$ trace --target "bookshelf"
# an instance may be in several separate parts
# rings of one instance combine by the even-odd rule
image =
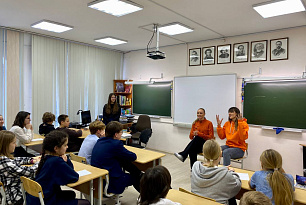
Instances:
[[[128,85],[124,83],[128,80],[114,80],[113,86],[114,85],[113,89],[115,94],[117,97],[117,103],[118,101],[122,109],[127,110],[127,109],[131,111],[130,112],[129,114],[132,114],[132,85]],[[131,80],[130,80],[128,81],[133,81]]]

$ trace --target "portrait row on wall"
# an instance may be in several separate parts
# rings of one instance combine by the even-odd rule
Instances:
[[[263,40],[259,41],[252,41],[249,48],[249,42],[237,43],[233,44],[233,51],[231,44],[221,45],[208,47],[198,48],[189,49],[189,66],[210,65],[214,65],[216,60],[218,64],[222,64],[231,63],[231,59],[233,59],[233,63],[239,63],[248,62],[249,58],[251,62],[267,61],[268,40]],[[287,36],[286,38],[272,39],[270,41],[270,61],[283,60],[288,60],[288,51],[289,39]],[[230,57],[233,56],[233,58]]]

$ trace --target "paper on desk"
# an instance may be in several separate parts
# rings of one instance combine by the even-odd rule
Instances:
[[[249,181],[249,175],[246,173],[237,173],[239,176],[241,180],[245,180]]]
[[[127,138],[133,136],[131,134],[127,133],[123,133],[122,136],[123,138]]]
[[[30,140],[33,142],[36,141],[40,141],[44,139],[41,138],[37,138],[35,139]]]
[[[91,174],[92,173],[88,171],[84,169],[85,170],[81,170],[77,172],[79,175],[79,177]]]

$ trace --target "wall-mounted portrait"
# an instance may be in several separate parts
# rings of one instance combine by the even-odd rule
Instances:
[[[217,63],[220,64],[230,63],[231,61],[231,44],[226,44],[228,45],[223,45],[217,46],[217,53],[218,59]]]
[[[280,60],[287,60],[288,58],[288,49],[289,39],[287,38],[281,38],[279,39],[274,39],[270,40],[270,59],[271,61]]]
[[[233,62],[235,63],[248,62],[248,57],[249,43],[247,42],[243,42],[241,43],[237,43],[233,45]]]
[[[208,47],[203,47],[202,50],[203,56],[202,65],[211,65],[215,64],[215,46],[212,46]]]
[[[262,61],[266,61],[267,59],[267,40],[264,40],[260,41],[255,41],[251,42],[251,62]]]
[[[189,66],[197,66],[201,65],[201,48],[192,48],[194,49],[189,49]]]

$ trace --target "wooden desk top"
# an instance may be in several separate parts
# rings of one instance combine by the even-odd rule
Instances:
[[[89,165],[78,162],[72,160],[72,162],[74,166],[74,169],[77,173],[77,171],[86,170],[90,172],[91,172],[91,174],[83,176],[81,176],[77,182],[69,184],[66,186],[73,187],[84,183],[102,176],[104,176],[108,174],[108,171],[104,169],[97,168]]]
[[[44,136],[42,136],[38,134],[34,134],[34,138],[32,139],[41,139],[43,140],[36,141],[32,141],[29,143],[23,145],[28,146],[39,145],[43,143]]]
[[[165,154],[157,152],[144,149],[142,149],[130,146],[125,145],[124,147],[128,150],[135,153],[137,156],[137,158],[135,162],[137,162],[141,164],[145,164],[149,162],[153,161],[157,159],[159,159],[165,156]]]
[[[210,200],[209,200],[202,198],[186,193],[182,192],[178,190],[170,189],[166,197],[168,199],[169,199],[174,202],[178,202],[182,204],[183,205],[193,205],[197,204],[214,205],[219,205],[221,204]]]
[[[306,190],[298,188],[295,187],[294,198],[295,204],[306,204]],[[236,168],[235,167],[235,172],[240,173],[246,173],[248,174],[250,179],[254,173],[254,171],[247,170]],[[252,190],[249,186],[247,180],[241,180],[242,182],[242,186],[241,188],[245,190]]]

